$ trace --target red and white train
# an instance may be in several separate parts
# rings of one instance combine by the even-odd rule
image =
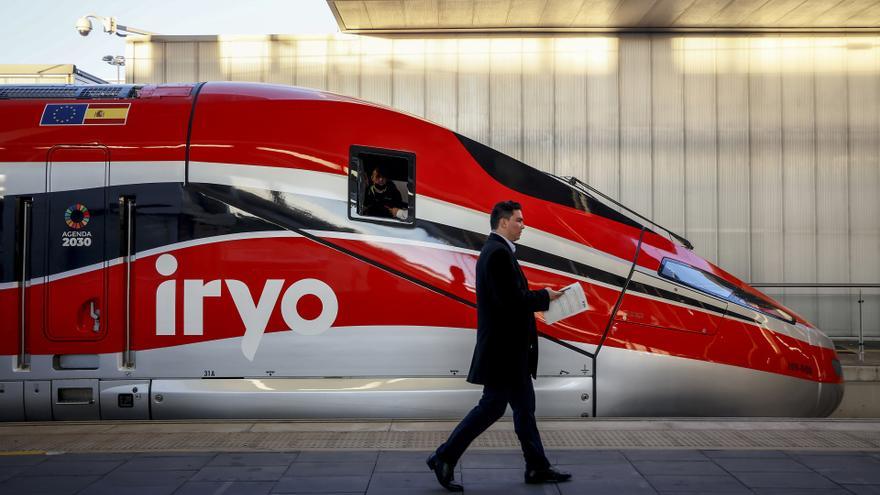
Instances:
[[[534,288],[580,283],[588,297],[588,310],[553,325],[539,321],[538,414],[545,417],[642,416],[829,416],[843,396],[842,370],[831,342],[819,329],[770,298],[693,253],[684,241],[577,182],[547,174],[447,129],[391,109],[319,91],[259,84],[213,83],[148,86],[0,86],[0,394],[0,418],[8,420],[130,418],[168,418],[461,417],[481,391],[465,381],[475,339],[474,266],[488,231],[488,213],[495,202],[512,198],[522,204],[527,226],[516,252]],[[377,166],[385,171],[405,202],[400,218],[364,216],[363,201],[367,178]]]

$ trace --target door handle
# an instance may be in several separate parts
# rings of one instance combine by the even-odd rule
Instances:
[[[100,310],[96,308],[94,300],[90,300],[90,317],[94,320],[93,328],[93,332],[98,333],[100,330]]]

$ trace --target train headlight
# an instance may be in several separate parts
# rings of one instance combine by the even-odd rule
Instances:
[[[839,360],[837,359],[832,359],[831,363],[834,370],[838,377],[843,378],[843,373],[841,364]]]

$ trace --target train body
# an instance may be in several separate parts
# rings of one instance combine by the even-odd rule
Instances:
[[[527,227],[516,251],[533,289],[580,283],[587,297],[588,310],[551,325],[539,317],[538,415],[546,417],[639,416],[828,416],[842,400],[844,379],[831,341],[802,317],[695,254],[673,237],[580,184],[544,173],[479,143],[424,120],[372,104],[319,91],[272,85],[215,82],[158,86],[0,87],[0,334],[0,418],[7,420],[229,418],[455,418],[467,411],[481,391],[465,382],[476,334],[474,266],[489,229],[488,214],[495,202],[512,198],[522,204]],[[364,203],[374,169],[381,169],[402,199],[398,216],[369,215]]]

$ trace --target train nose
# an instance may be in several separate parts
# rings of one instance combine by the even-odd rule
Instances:
[[[842,366],[831,339],[817,328],[811,328],[811,340],[815,341],[814,345],[818,345],[819,353],[816,357],[820,372],[818,386],[819,386],[816,413],[816,417],[826,417],[832,414],[841,404],[845,390],[844,376]]]

